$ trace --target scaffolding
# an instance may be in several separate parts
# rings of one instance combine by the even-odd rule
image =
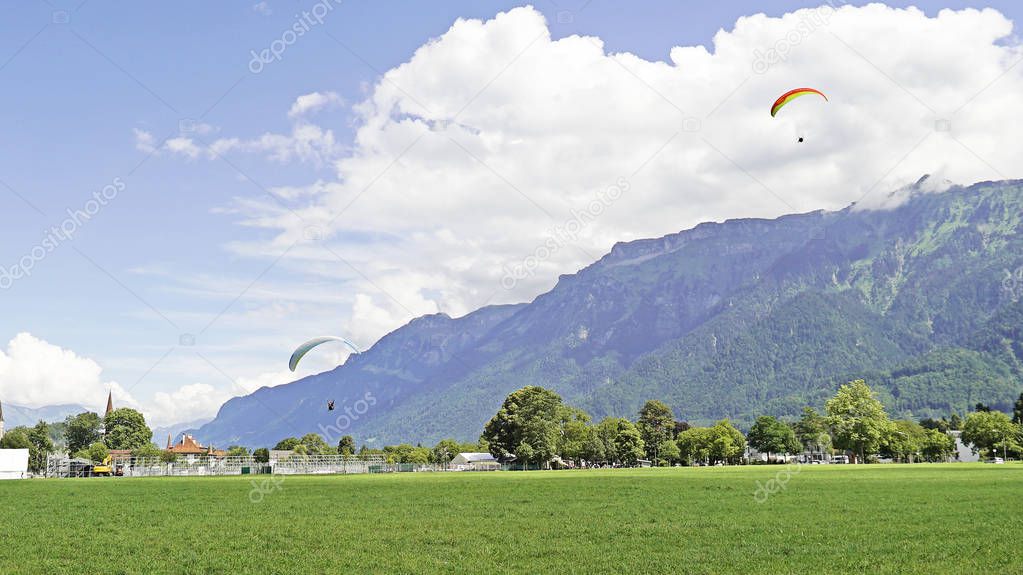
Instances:
[[[258,462],[251,456],[188,456],[169,462],[160,457],[137,457],[118,459],[113,462],[114,475],[128,477],[181,476],[216,476],[261,474],[270,473],[284,475],[357,474],[403,471],[412,471],[409,464],[387,464],[385,457],[381,455],[306,455],[295,454],[265,463]],[[85,459],[73,459],[64,454],[51,454],[47,456],[46,477],[56,478],[91,477],[94,463]]]
[[[393,471],[383,455],[317,455],[294,454],[271,462],[272,473],[282,475],[348,474],[357,474],[386,472]]]

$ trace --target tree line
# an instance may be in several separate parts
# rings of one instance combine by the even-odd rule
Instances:
[[[587,412],[564,403],[559,394],[539,386],[527,386],[508,395],[474,444],[445,439],[430,447],[405,443],[375,448],[364,445],[357,449],[353,436],[345,435],[332,447],[317,433],[283,439],[272,448],[302,454],[379,455],[389,463],[448,464],[459,452],[489,452],[500,461],[540,467],[596,465],[633,466],[647,460],[653,465],[701,465],[742,463],[748,446],[769,457],[796,454],[821,456],[841,451],[857,462],[885,458],[901,462],[946,462],[955,456],[955,442],[950,432],[959,431],[962,442],[986,457],[1023,457],[1023,392],[1016,401],[1011,416],[979,403],[964,417],[954,413],[940,419],[892,420],[871,388],[862,379],[843,385],[825,404],[823,413],[806,406],[799,418],[788,422],[768,415],[758,417],[745,434],[725,418],[708,427],[697,427],[675,418],[672,408],[658,399],[645,402],[634,421],[621,417],[607,417],[595,423]],[[101,462],[111,450],[129,450],[134,457],[152,457],[173,463],[179,456],[155,446],[142,414],[130,408],[119,408],[103,418],[91,411],[71,416],[61,423],[14,427],[0,441],[0,448],[29,448],[29,469],[37,474],[45,469],[47,455],[59,449],[75,457]],[[231,445],[227,450],[228,456],[251,456],[258,462],[269,462],[269,449]]]

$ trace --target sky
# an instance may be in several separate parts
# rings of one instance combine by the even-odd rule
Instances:
[[[587,1],[396,3],[286,1],[148,4],[47,0],[6,7],[0,33],[0,352],[0,401],[33,407],[73,402],[100,410],[110,389],[117,404],[141,408],[153,426],[211,417],[227,398],[331,368],[346,359],[346,349],[317,350],[292,374],[286,362],[295,345],[314,335],[342,334],[364,348],[419,315],[442,312],[457,317],[485,305],[529,301],[624,241],[670,234],[703,222],[859,206],[885,210],[900,200],[888,193],[931,173],[932,188],[1020,176],[1018,134],[1023,133],[1018,2],[933,2],[880,4],[779,1],[761,2],[617,2]],[[802,97],[773,119],[767,111],[779,93],[802,85],[818,88],[829,98]]]

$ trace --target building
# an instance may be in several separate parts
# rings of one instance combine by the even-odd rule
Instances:
[[[226,451],[216,449],[212,446],[202,446],[193,436],[186,434],[182,434],[181,440],[176,444],[172,445],[169,436],[166,451],[185,458],[190,462],[199,457],[224,457],[227,455]]]
[[[108,394],[108,399],[106,408],[104,416],[105,417],[109,416],[114,409],[112,402],[112,390]]]
[[[0,480],[11,479],[20,479],[28,477],[28,469],[29,449],[0,449]]]
[[[500,463],[489,453],[485,453],[464,452],[456,455],[451,461],[451,465],[461,468],[475,470],[496,469],[500,469]]]
[[[963,443],[961,439],[961,431],[957,430],[954,430],[949,432],[955,441],[955,448],[956,452],[955,456],[957,461],[962,462],[976,462],[980,460],[979,454],[974,452],[971,447]]]

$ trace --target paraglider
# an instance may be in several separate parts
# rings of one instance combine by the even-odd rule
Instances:
[[[770,112],[772,117],[776,117],[779,111],[790,102],[795,99],[802,96],[813,94],[820,95],[826,102],[829,99],[821,92],[812,88],[796,88],[781,95],[773,104]],[[804,139],[801,135],[797,142],[802,143]]]
[[[311,339],[300,345],[293,353],[289,361],[289,369],[293,372],[295,371],[299,362],[309,351],[318,346],[325,343],[335,341],[344,343],[356,353],[361,353],[361,351],[355,344],[344,338],[336,336],[322,336]]]
[[[328,409],[328,411],[333,411],[335,408],[335,401],[333,400],[329,400],[327,405]]]

